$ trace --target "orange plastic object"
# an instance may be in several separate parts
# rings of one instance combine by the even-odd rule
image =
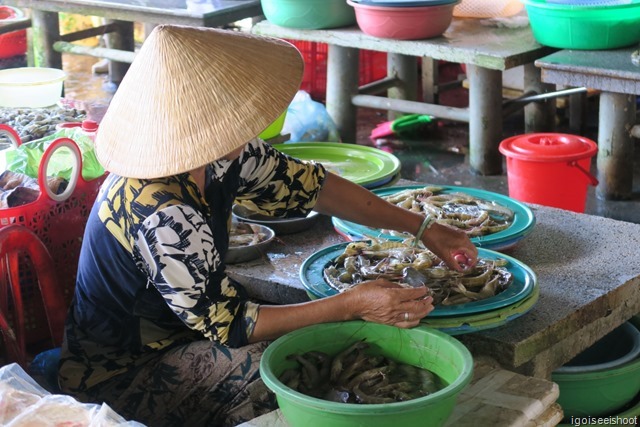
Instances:
[[[41,332],[48,331],[48,339],[40,345],[58,347],[62,341],[67,306],[64,301],[53,260],[46,247],[33,231],[21,225],[12,225],[0,229],[0,329],[4,339],[8,361],[18,363],[25,369],[29,361],[28,314],[28,308],[41,307],[46,325]],[[25,276],[30,276],[37,288],[23,291]],[[41,299],[37,299],[35,293],[38,289]]]

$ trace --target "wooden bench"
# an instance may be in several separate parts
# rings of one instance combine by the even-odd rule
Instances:
[[[263,20],[252,28],[253,33],[287,39],[323,43],[328,43],[327,87],[326,100],[327,110],[335,122],[345,142],[356,142],[356,107],[366,107],[408,113],[429,114],[439,118],[469,123],[470,139],[470,165],[473,170],[484,175],[500,174],[502,170],[502,157],[498,151],[503,129],[502,98],[502,71],[521,65],[525,66],[525,91],[531,93],[545,93],[555,88],[541,84],[538,69],[532,64],[535,60],[554,51],[535,42],[530,27],[509,28],[483,25],[480,19],[455,19],[442,37],[423,40],[400,40],[382,39],[364,34],[356,27],[316,30],[305,30],[280,27]],[[434,104],[431,91],[434,86],[433,60],[466,64],[470,84],[468,108],[455,108]],[[359,49],[388,52],[388,78],[358,89]],[[553,122],[548,104],[540,103],[526,106],[525,131],[551,130]],[[418,69],[415,57],[423,58],[423,72],[424,102],[418,102]],[[388,90],[387,98],[376,94]]]

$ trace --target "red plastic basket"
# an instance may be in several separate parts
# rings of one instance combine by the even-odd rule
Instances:
[[[41,193],[36,201],[17,207],[0,209],[0,228],[13,224],[22,225],[32,230],[42,241],[50,253],[55,266],[59,291],[63,294],[66,306],[70,303],[74,291],[78,261],[85,225],[101,184],[106,179],[106,174],[89,182],[82,178],[82,158],[80,150],[74,141],[68,138],[58,138],[47,147],[40,163],[38,173],[38,182]],[[46,320],[42,309],[37,282],[29,267],[31,260],[25,259],[21,271],[21,289],[23,294],[25,315],[27,322],[25,329],[29,334],[28,341],[32,342],[40,340],[38,329],[46,327]],[[76,160],[67,189],[61,194],[53,194],[47,183],[47,166],[54,152],[64,147],[72,151]],[[0,125],[0,135],[9,136],[17,146],[21,143],[16,131],[5,125]]]
[[[307,92],[316,100],[324,100],[326,96],[327,65],[328,45],[323,43],[310,42],[293,40],[287,40],[299,49],[302,55],[305,63],[303,78],[301,89]],[[359,84],[362,85],[387,77],[387,54],[383,52],[364,50],[360,50],[359,69],[360,67]]]

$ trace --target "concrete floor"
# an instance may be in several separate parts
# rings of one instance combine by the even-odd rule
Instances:
[[[386,112],[378,110],[360,109],[358,113],[358,126],[357,143],[377,147],[393,154],[401,160],[401,178],[431,184],[473,187],[508,195],[506,164],[503,168],[503,174],[495,176],[481,176],[472,172],[468,166],[467,156],[468,148],[468,125],[464,123],[438,121],[414,131],[408,136],[375,141],[369,139],[370,132],[376,125],[387,120]],[[92,75],[91,66],[97,62],[96,58],[67,55],[63,57],[63,68],[70,74],[65,83],[65,97],[79,101],[80,106],[86,108],[90,117],[99,120],[107,107],[112,94],[104,88],[108,87],[105,75]],[[640,224],[640,149],[635,149],[635,158],[633,195],[630,200],[618,201],[599,200],[596,196],[594,187],[589,187],[587,200],[586,213]],[[597,96],[589,99],[587,111],[587,124],[584,136],[597,141]],[[522,113],[516,113],[505,119],[503,138],[523,133],[524,120]],[[441,103],[454,106],[466,106],[466,89],[459,87],[441,95]],[[560,109],[558,113],[558,132],[569,132],[565,113]],[[592,173],[596,173],[595,156],[593,160]],[[456,73],[455,69],[448,74]]]

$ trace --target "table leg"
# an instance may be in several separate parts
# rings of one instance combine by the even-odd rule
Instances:
[[[388,98],[393,99],[397,99],[413,101],[417,101],[418,77],[418,69],[416,57],[405,55],[388,53],[388,67],[387,74],[390,76],[396,76],[399,83],[388,90]],[[388,120],[393,120],[405,114],[394,111],[388,111]]]
[[[609,92],[602,92],[600,96],[599,113],[598,148],[597,163],[599,183],[596,190],[597,197],[606,200],[626,199],[630,197],[632,192],[634,150],[633,141],[630,135],[630,129],[635,124],[636,114],[636,96]]]
[[[467,69],[467,75],[469,79],[469,160],[470,166],[473,171],[483,175],[496,175],[502,173],[502,157],[498,149],[502,136],[503,127],[502,110],[502,72],[468,64]]]
[[[106,24],[115,23],[119,30],[106,34],[106,43],[108,48],[129,51],[135,51],[134,30],[134,25],[132,22],[109,20]],[[109,83],[114,91],[115,90],[128,70],[130,64],[116,61],[109,61]]]
[[[326,102],[327,111],[335,123],[343,142],[356,143],[357,139],[357,108],[352,102],[352,97],[358,93],[359,75],[359,49],[344,47],[328,44],[327,71]]]
[[[31,29],[32,37],[33,65],[39,67],[45,67],[62,69],[62,54],[53,50],[53,43],[59,40],[60,36],[59,25],[59,16],[57,12],[49,12],[33,9],[32,12],[32,24]]]
[[[423,102],[433,104],[438,103],[438,93],[437,89],[438,81],[438,61],[428,57],[422,57],[422,96]]]
[[[528,104],[524,109],[525,117],[525,133],[540,132],[552,132],[555,128],[556,102],[555,98],[548,99]],[[538,94],[548,93],[555,90],[555,85],[542,83],[541,78],[541,70],[532,63],[524,64],[524,92],[527,93],[533,91]]]

